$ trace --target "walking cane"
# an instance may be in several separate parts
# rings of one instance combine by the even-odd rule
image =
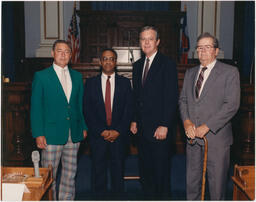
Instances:
[[[205,148],[204,153],[203,168],[202,184],[201,196],[201,200],[204,200],[205,192],[205,184],[206,178],[205,174],[206,176],[207,161],[208,146],[208,142],[205,136],[203,137]]]

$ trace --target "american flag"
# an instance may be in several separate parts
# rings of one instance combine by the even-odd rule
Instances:
[[[188,64],[188,52],[190,48],[189,41],[187,26],[187,16],[185,11],[185,14],[183,18],[183,21],[181,29],[182,29],[181,38],[180,56],[180,63],[183,64]]]
[[[71,60],[72,64],[76,63],[80,61],[80,38],[77,22],[77,17],[75,2],[74,3],[74,9],[70,24],[68,31],[68,43],[69,41],[72,47],[72,55]]]

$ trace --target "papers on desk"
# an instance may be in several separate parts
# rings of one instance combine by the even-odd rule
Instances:
[[[7,183],[2,183],[2,200],[5,201],[22,201],[24,191],[25,192],[29,192],[25,184],[21,184]]]

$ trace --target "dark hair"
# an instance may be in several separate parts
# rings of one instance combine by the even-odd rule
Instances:
[[[159,33],[157,28],[153,26],[145,26],[141,28],[140,33],[140,34],[145,31],[148,30],[152,30],[156,32],[156,40],[158,40],[160,38]]]
[[[56,45],[62,43],[63,45],[63,43],[67,45],[70,49],[71,53],[72,52],[72,48],[70,42],[68,42],[64,40],[56,40],[53,45],[52,48],[53,52],[55,49]]]
[[[214,48],[219,48],[219,44],[218,39],[214,36],[207,32],[202,33],[201,35],[199,35],[197,39],[197,44],[199,41],[200,40],[204,38],[209,38],[213,39],[213,44]]]
[[[114,49],[110,48],[106,48],[102,50],[101,53],[100,58],[101,58],[103,53],[106,51],[110,51],[115,55],[115,59],[117,59],[117,53]]]

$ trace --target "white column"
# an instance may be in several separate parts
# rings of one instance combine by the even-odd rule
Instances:
[[[59,39],[63,39],[63,2],[61,1],[43,1],[41,2],[40,3],[40,46],[36,51],[36,57],[51,57],[51,49],[53,44],[55,40]]]
[[[221,2],[219,1],[202,1],[198,2],[198,37],[201,33],[206,32],[208,32],[214,36],[218,39],[220,39],[220,16]],[[222,50],[220,50],[217,58],[224,58],[224,51]],[[197,55],[195,51],[195,56],[197,59]]]

